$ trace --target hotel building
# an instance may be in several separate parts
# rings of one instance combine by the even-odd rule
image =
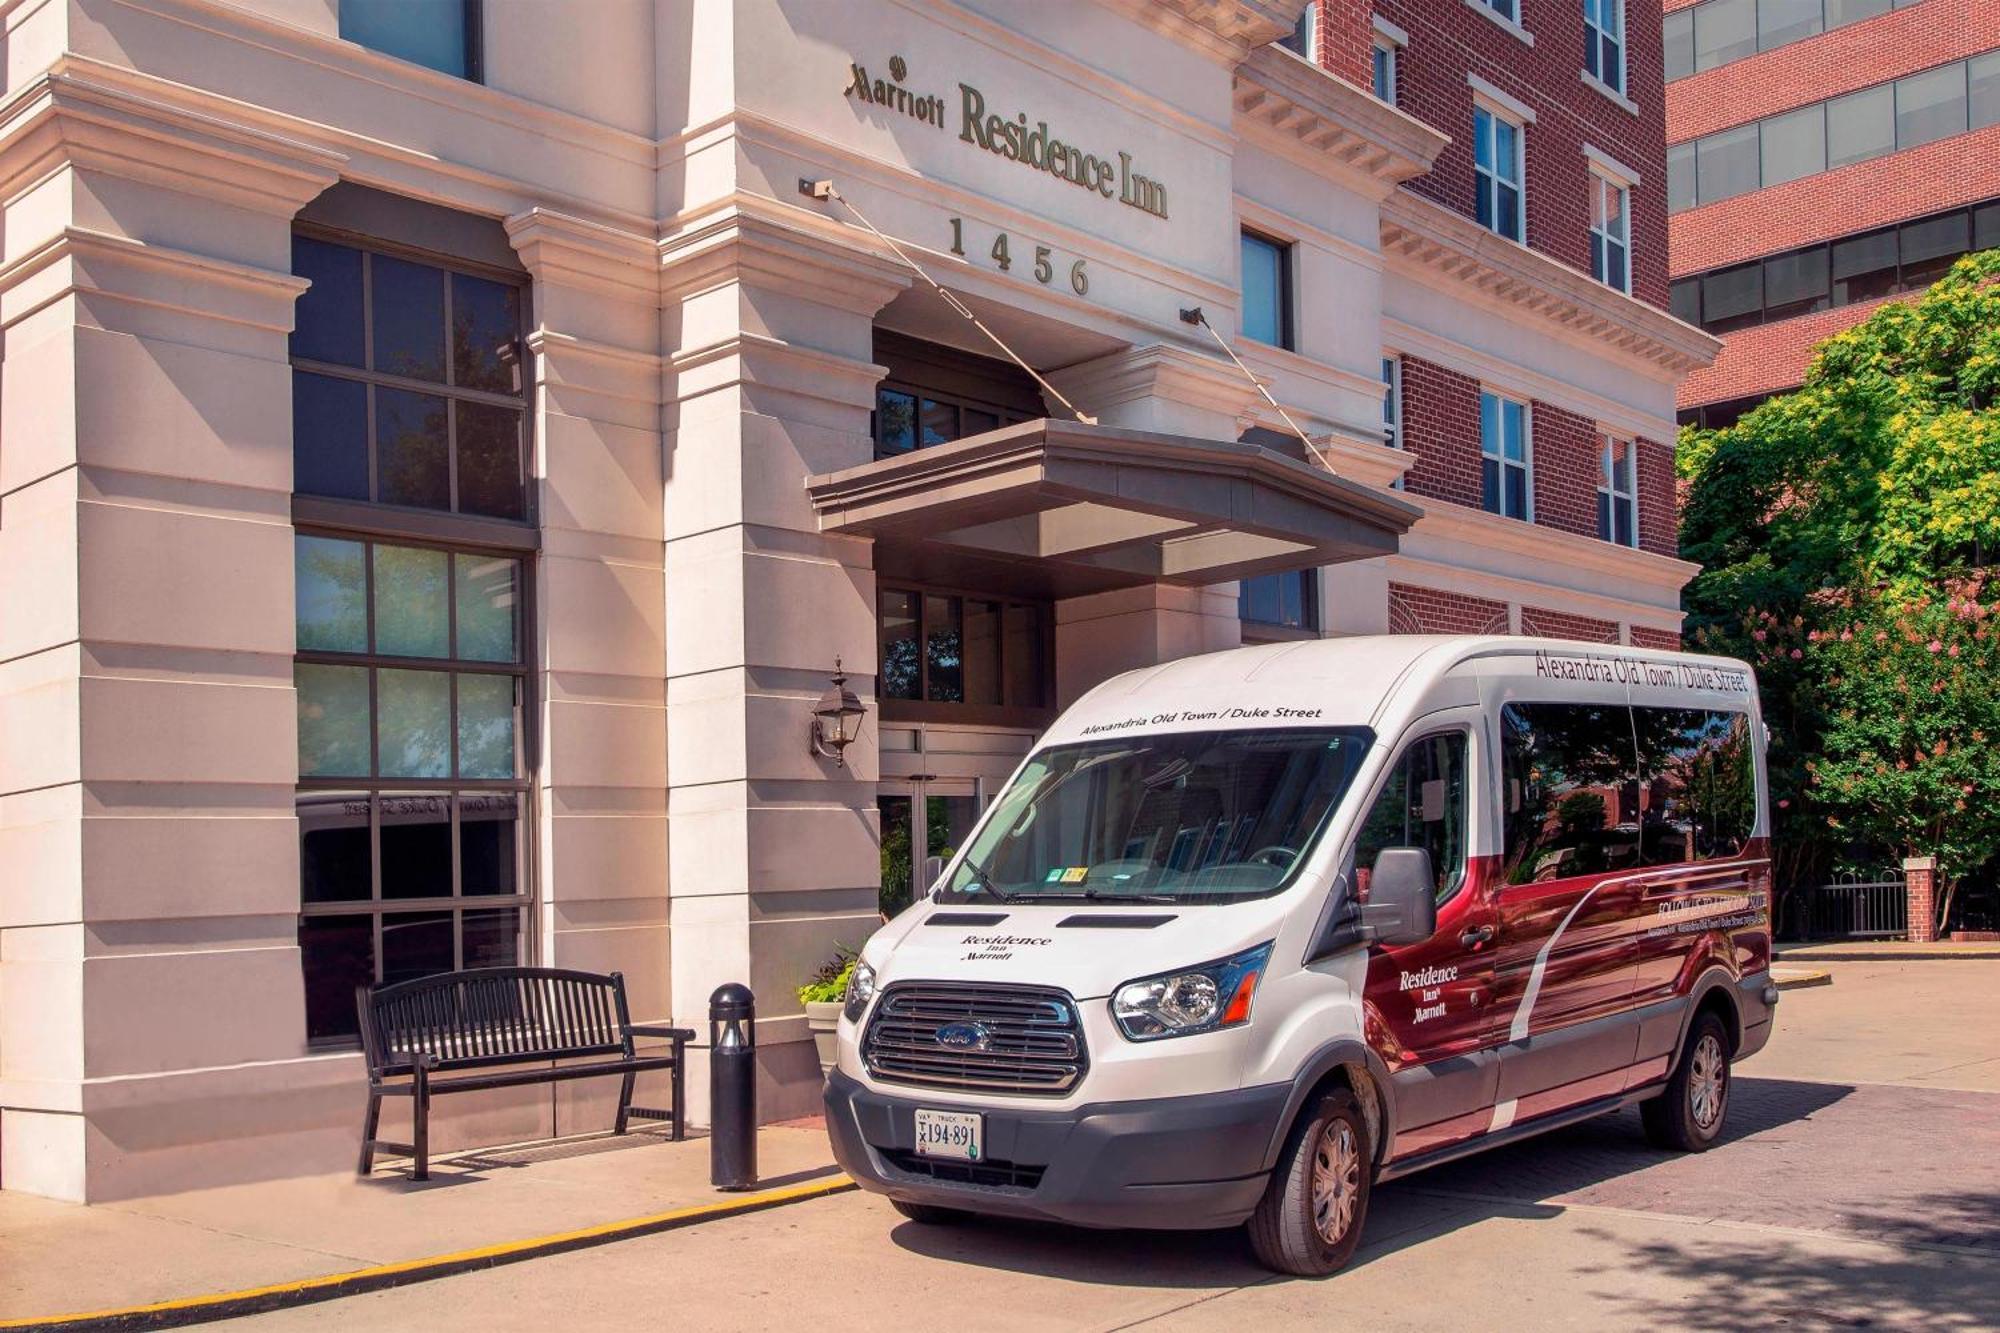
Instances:
[[[768,1117],[813,1110],[819,1081],[795,986],[915,890],[1061,705],[1112,673],[1248,641],[1363,632],[1514,631],[1667,648],[1680,626],[1671,454],[1676,386],[1718,343],[1669,315],[1661,30],[1597,0],[1062,0],[0,0],[0,1072],[0,1187],[91,1201],[350,1164],[363,1100],[355,986],[517,960],[625,974],[635,1018],[700,1026],[719,982],[752,985]],[[614,1089],[575,1085],[447,1102],[437,1146],[603,1129]],[[838,670],[869,711],[837,758],[810,743],[814,709]]]

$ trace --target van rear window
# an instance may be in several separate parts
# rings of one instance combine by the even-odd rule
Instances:
[[[1526,883],[1733,857],[1742,854],[1756,823],[1755,763],[1748,715],[1726,711],[1587,704],[1508,704],[1502,710],[1504,882]]]

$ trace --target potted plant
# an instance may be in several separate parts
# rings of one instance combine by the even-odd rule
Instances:
[[[803,1004],[823,1075],[831,1071],[836,1059],[836,1031],[850,977],[855,966],[857,952],[842,946],[796,993]]]

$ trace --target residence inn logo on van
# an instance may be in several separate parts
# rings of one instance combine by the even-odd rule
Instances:
[[[1165,220],[1168,216],[1167,186],[1134,170],[1132,154],[1119,148],[1113,157],[1090,151],[1051,134],[1047,120],[1037,120],[1030,129],[1028,111],[1016,111],[1012,118],[989,112],[986,95],[975,86],[959,82],[959,140]],[[940,130],[945,129],[946,100],[934,94],[915,93],[903,85],[909,68],[901,54],[890,57],[888,81],[872,75],[859,60],[850,63],[850,82],[842,94],[862,104],[884,107]]]

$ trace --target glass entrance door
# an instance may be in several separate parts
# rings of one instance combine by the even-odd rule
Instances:
[[[931,856],[949,860],[969,833],[983,805],[982,784],[975,779],[933,778],[884,782],[878,796],[881,825],[881,872],[880,905],[885,916],[895,916],[930,886],[924,865]]]

